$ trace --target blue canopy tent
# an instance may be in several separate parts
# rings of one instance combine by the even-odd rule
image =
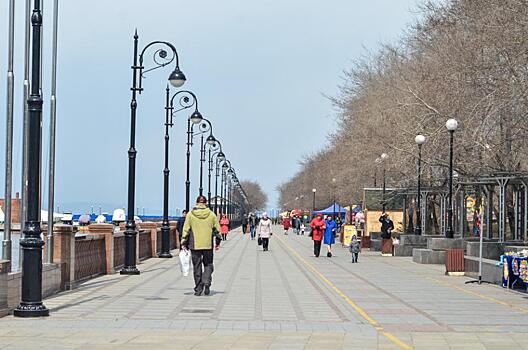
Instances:
[[[324,215],[333,215],[334,213],[334,204],[335,206],[335,215],[339,215],[343,218],[344,218],[347,212],[347,210],[337,203],[334,203],[327,208],[322,210],[317,210],[313,212],[314,215],[318,213],[320,213]]]

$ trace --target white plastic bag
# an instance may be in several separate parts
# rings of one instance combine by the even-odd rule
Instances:
[[[190,262],[191,258],[189,250],[181,250],[179,254],[180,263],[183,276],[187,276],[189,275],[190,267]]]

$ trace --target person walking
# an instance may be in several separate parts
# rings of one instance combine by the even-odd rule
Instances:
[[[263,251],[268,251],[269,244],[269,240],[272,234],[272,222],[269,218],[266,212],[262,213],[262,218],[259,223],[257,230],[258,237],[262,240]]]
[[[351,241],[349,245],[349,249],[352,255],[352,263],[357,263],[358,261],[358,256],[361,250],[360,244],[358,240],[357,239],[356,235],[353,235]]]
[[[244,214],[242,218],[242,231],[244,235],[246,234],[248,226],[248,218],[247,214]]]
[[[249,217],[250,235],[252,240],[254,240],[256,232],[256,217],[254,213],[250,213]]]
[[[332,245],[335,244],[335,238],[337,227],[337,223],[333,220],[332,216],[328,215],[325,224],[324,239],[324,243],[327,247],[327,257],[332,257]]]
[[[285,217],[283,220],[283,222],[284,234],[287,235],[288,233],[288,231],[291,226],[291,222],[289,217]]]
[[[326,226],[325,220],[323,218],[321,213],[318,213],[315,218],[314,218],[310,224],[310,226],[312,230],[311,234],[314,245],[314,254],[317,258],[320,255],[321,243]]]
[[[220,221],[220,225],[221,229],[220,231],[222,236],[222,240],[225,241],[227,240],[227,235],[229,232],[230,221],[227,216],[227,215],[224,214]]]
[[[194,291],[195,296],[200,296],[202,292],[206,295],[210,295],[210,287],[212,282],[213,264],[213,236],[215,239],[215,249],[218,249],[221,241],[221,237],[219,233],[220,227],[216,216],[207,206],[207,200],[205,196],[199,196],[196,201],[196,205],[186,217],[184,225],[181,245],[184,250],[190,249],[195,285]]]
[[[180,244],[181,245],[182,238],[183,232],[184,223],[187,215],[187,210],[184,209],[182,212],[182,216],[178,221],[178,232]]]

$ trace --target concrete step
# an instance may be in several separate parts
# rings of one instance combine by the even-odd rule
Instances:
[[[394,255],[397,256],[409,256],[409,257],[413,255],[413,249],[425,249],[426,245],[411,244],[407,244],[403,245],[400,243],[399,245],[395,245],[394,248]]]
[[[412,254],[413,258],[413,262],[421,264],[445,264],[446,258],[446,250],[437,250],[418,248],[419,249],[414,248]]]
[[[448,249],[465,249],[464,239],[446,238],[428,238],[427,241],[427,248],[433,250],[444,250],[444,251]]]

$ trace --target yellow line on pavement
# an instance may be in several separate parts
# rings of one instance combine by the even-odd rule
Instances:
[[[362,317],[372,326],[389,340],[402,349],[407,350],[412,350],[413,347],[401,340],[391,333],[383,331],[383,327],[363,309],[359,306],[342,291],[333,283],[327,278],[316,268],[305,259],[295,250],[280,237],[276,236],[283,245],[308,268],[332,289],[337,294],[342,298]]]

